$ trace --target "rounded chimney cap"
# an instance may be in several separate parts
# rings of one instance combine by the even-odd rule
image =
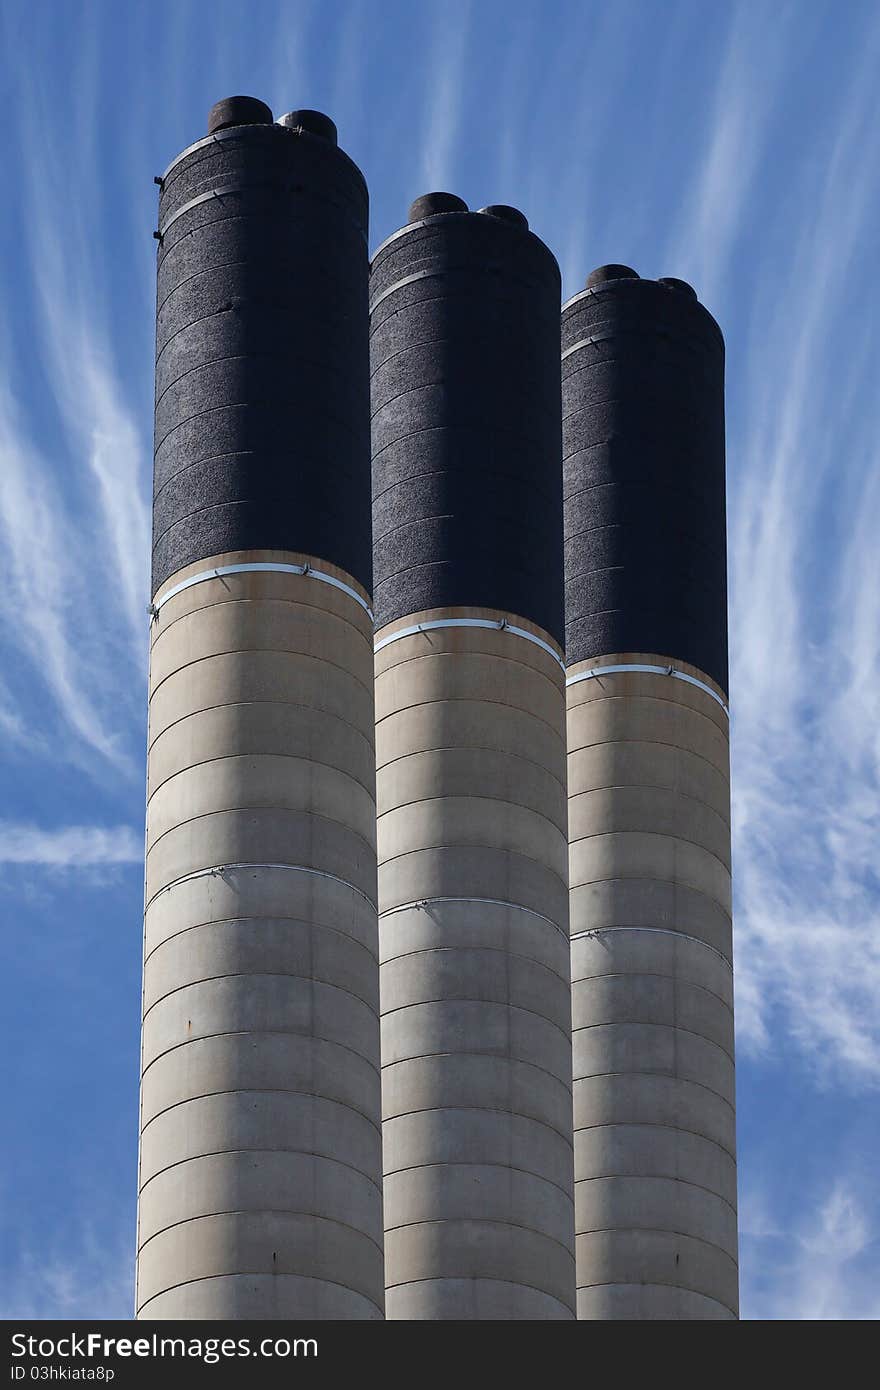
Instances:
[[[606,282],[623,279],[633,279],[637,280],[640,278],[637,272],[631,268],[621,264],[608,264],[599,267],[592,271],[586,281],[586,289],[594,288]]]
[[[290,129],[297,129],[326,140],[334,145],[338,145],[338,137],[337,128],[333,120],[325,114],[316,110],[298,109],[287,113],[279,118],[279,124]]]
[[[479,210],[481,214],[487,215],[520,227],[526,230],[528,229],[528,220],[524,213],[512,206],[500,205],[489,205]]]
[[[208,131],[209,135],[226,128],[234,126],[271,124],[273,120],[272,111],[265,103],[254,97],[236,95],[219,100],[211,108],[208,115]]]
[[[683,293],[689,297],[694,299],[698,298],[696,292],[690,284],[681,279],[674,277],[660,277],[658,283],[671,290]]]
[[[468,206],[462,199],[453,194],[445,192],[432,192],[421,196],[411,204],[408,215],[408,221],[412,223],[439,214],[468,212]]]

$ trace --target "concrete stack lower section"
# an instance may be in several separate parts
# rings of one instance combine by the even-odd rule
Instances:
[[[170,577],[156,595],[151,657],[137,1316],[150,1319],[376,1319],[383,1311],[372,623],[364,593],[352,578],[325,562],[289,552],[248,551],[212,557]],[[237,564],[250,568],[198,581],[168,596],[184,580]],[[313,574],[252,567],[306,564]]]
[[[706,688],[666,673],[671,663],[657,654],[623,653],[573,665],[568,671],[568,742],[578,1315],[581,1319],[723,1319],[736,1317],[738,1307],[730,864],[729,728],[721,688],[704,673],[679,661],[674,667]],[[655,666],[655,672],[584,674],[599,668],[634,664]]]
[[[504,629],[505,614],[479,609],[437,609],[386,625],[376,639],[377,764],[387,1316],[396,1319],[568,1319],[574,1315],[572,1124],[566,813],[564,673],[547,634],[520,619],[510,619],[540,641]]]

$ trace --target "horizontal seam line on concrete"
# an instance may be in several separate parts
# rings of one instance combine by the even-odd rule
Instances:
[[[386,1292],[391,1289],[403,1288],[413,1285],[419,1285],[454,1282],[465,1282],[470,1285],[477,1283],[501,1284],[518,1289],[522,1288],[538,1294],[565,1309],[575,1318],[575,1309],[558,1295],[549,1292],[541,1287],[521,1281],[500,1278],[492,1275],[466,1275],[448,1274],[405,1280],[395,1283],[386,1283]]]
[[[189,1163],[199,1162],[205,1159],[230,1155],[255,1154],[276,1154],[281,1153],[319,1159],[344,1167],[364,1178],[377,1192],[381,1192],[381,1185],[367,1173],[335,1155],[313,1150],[307,1150],[275,1147],[271,1150],[259,1147],[243,1148],[238,1147],[229,1149],[214,1150],[177,1160],[155,1171],[137,1190],[141,1193],[158,1177],[174,1168],[181,1167]]]
[[[636,1232],[636,1233],[669,1235],[691,1240],[718,1252],[731,1262],[736,1270],[738,1266],[738,1260],[716,1242],[686,1232],[665,1228],[659,1228],[643,1226],[610,1226],[575,1231],[575,1238],[597,1234],[612,1234]]]
[[[736,1154],[717,1140],[703,1133],[678,1124],[639,1120],[630,1121],[616,1120],[607,1120],[588,1125],[575,1125],[575,1135],[595,1129],[606,1130],[610,1128],[625,1127],[666,1129],[675,1134],[688,1134],[716,1147],[736,1166]]]
[[[160,941],[156,942],[144,956],[144,966],[148,963],[154,953],[178,937],[192,931],[207,927],[222,927],[230,924],[245,923],[286,922],[312,930],[316,927],[322,931],[332,932],[365,953],[373,964],[380,964],[378,957],[362,941],[338,927],[309,918],[308,920],[287,915],[259,914],[217,918],[195,923],[171,933]]]
[[[393,1015],[408,1010],[438,1004],[456,1005],[461,1004],[475,1004],[485,1008],[494,1007],[529,1015],[552,1027],[567,1042],[571,1039],[568,1030],[548,1016],[526,1006],[512,1003],[506,1000],[494,1000],[477,997],[461,996],[441,997],[414,1001],[384,1011],[379,1015],[383,1021]],[[454,1055],[485,1055],[510,1057],[509,1053],[499,1054],[494,1052],[486,1053],[460,1052],[456,1049]],[[426,1055],[418,1052],[419,1057]]]
[[[148,810],[155,795],[177,777],[215,763],[226,762],[231,758],[254,759],[284,759],[290,762],[300,762],[328,769],[362,790],[375,806],[375,799],[369,789],[354,773],[347,769],[326,761],[312,753],[303,752],[297,753],[269,751],[265,752],[232,752],[199,759],[169,773],[148,792],[147,803]],[[221,809],[234,809],[226,807]]]
[[[451,562],[447,560],[428,559],[412,561],[399,570],[395,571],[387,577],[374,578],[374,586],[376,594],[405,575],[411,575],[416,571],[424,569],[434,569],[438,567],[448,567]],[[522,572],[534,579],[538,578],[540,573],[543,581],[543,571],[528,571],[523,567]],[[564,665],[557,653],[553,652],[553,656],[559,666],[560,671],[564,671]],[[560,650],[564,649],[561,637],[559,643]],[[390,619],[381,626],[386,626],[395,619]],[[423,606],[415,611],[425,611]],[[591,617],[595,615],[586,615]]]
[[[451,842],[443,840],[436,844],[426,844],[395,854],[378,858],[378,867],[380,871],[389,865],[415,854],[438,852],[463,849],[502,854],[524,861],[535,866],[556,880],[564,892],[568,891],[569,885],[564,878],[552,868],[538,859],[521,851],[478,842],[470,843]]]
[[[615,394],[584,401],[578,391],[576,399],[578,403],[568,413],[563,415],[563,424],[580,416],[589,416],[596,407],[613,405],[628,408],[632,402],[623,394],[619,394],[616,386],[606,387]],[[684,404],[675,402],[674,412],[675,420],[702,421],[702,415],[699,409],[688,403]],[[594,370],[597,365],[621,362],[621,358],[616,356],[597,360],[568,374],[565,379],[566,384],[582,373]],[[647,399],[660,403],[664,402],[664,396],[660,390],[655,389],[646,393]],[[607,341],[611,339],[604,336],[596,341]]]
[[[536,957],[526,955],[503,946],[488,946],[477,944],[469,945],[438,945],[418,947],[381,960],[380,971],[399,960],[406,960],[413,956],[446,952],[478,951],[483,952],[490,952],[524,961],[529,965],[534,965],[561,982],[569,990],[571,986],[571,981]]]
[[[156,353],[154,364],[157,368],[161,357],[177,336],[190,329],[213,318],[218,318],[223,314],[231,312],[231,304],[229,309],[221,306],[199,315],[194,319],[174,331],[165,341]]]
[[[404,528],[421,526],[428,522],[433,522],[451,519],[457,514],[453,511],[442,511],[438,510],[429,516],[412,518],[395,523],[386,527],[377,538],[377,542],[385,542],[397,531]],[[382,581],[386,583],[404,573],[414,566],[410,563],[403,563],[399,569],[393,570],[387,570],[383,572]]]
[[[438,379],[434,380],[426,380],[407,387],[382,400],[370,414],[371,425],[383,412],[405,397],[430,390],[434,388],[448,386],[451,374],[449,367],[444,367]],[[539,409],[540,416],[552,421],[553,417],[552,408]],[[532,397],[533,408],[537,403],[536,398]]]
[[[156,1119],[182,1106],[195,1103],[204,1099],[227,1095],[271,1095],[300,1096],[307,1099],[316,1099],[340,1107],[360,1117],[377,1133],[381,1134],[381,1121],[379,1125],[362,1111],[349,1103],[319,1092],[287,1089],[276,1087],[256,1087],[251,1086],[213,1091],[209,1091],[181,1099],[155,1112],[143,1126],[141,1132],[142,1136]],[[376,1069],[369,1061],[342,1044],[337,1044],[342,1050],[351,1052],[375,1073]],[[205,1035],[206,1037],[235,1036],[236,1034],[224,1033],[220,1034]],[[171,1048],[153,1060],[158,1060],[177,1048]],[[194,1039],[177,1045],[177,1047],[189,1045],[189,1041],[200,1041],[204,1039]],[[282,1030],[264,1030],[277,1035]],[[151,1062],[144,1071],[144,1075],[152,1064]],[[318,1039],[322,1041],[331,1041],[326,1039]]]
[[[272,1279],[285,1278],[301,1279],[312,1283],[325,1284],[345,1291],[361,1298],[383,1315],[383,1309],[370,1296],[355,1288],[318,1275],[304,1275],[285,1272],[274,1274],[264,1270],[239,1270],[232,1272],[199,1276],[164,1287],[137,1306],[136,1313],[141,1313],[155,1299],[196,1283],[208,1282],[216,1279],[250,1277],[263,1277]]]
[[[674,981],[676,984],[699,990],[719,1002],[729,1014],[733,1015],[733,1006],[715,991],[695,981],[684,978],[680,975],[661,972],[636,970],[637,971],[617,971],[599,972],[593,975],[572,977],[571,983],[573,988],[576,983],[585,983],[592,980],[613,979],[621,979],[632,980],[636,978],[653,979],[666,979]]]
[[[577,703],[567,703],[568,718],[571,719],[575,711],[591,706],[597,706],[602,702],[622,701],[625,709],[630,714],[638,707],[632,702],[639,701],[649,701],[675,711],[685,710],[691,715],[706,722],[716,731],[725,744],[729,745],[729,733],[708,712],[669,696],[640,694],[636,695],[623,695],[603,694]],[[581,748],[596,745],[578,745],[569,749],[569,753],[577,751]]]
[[[492,802],[514,807],[519,811],[523,811],[541,820],[561,836],[564,844],[568,844],[566,829],[562,827],[548,815],[525,802],[511,799],[510,795],[492,795],[482,792],[445,791],[429,796],[415,797],[377,811],[376,817],[377,825],[381,819],[419,805],[456,800]]]
[[[518,1057],[508,1053],[501,1053],[478,1051],[471,1049],[457,1048],[453,1050],[445,1050],[430,1052],[421,1052],[391,1061],[382,1063],[381,1069],[383,1072],[395,1067],[438,1058],[493,1060],[539,1072],[561,1088],[568,1096],[572,1091],[566,1076],[562,1077],[531,1059]],[[446,1109],[450,1107],[442,1106],[428,1108]],[[467,1109],[483,1107],[464,1106]],[[510,1113],[519,1113],[511,1109]]]
[[[424,1106],[382,1117],[382,1127],[402,1119],[415,1115],[443,1113],[450,1111],[484,1114],[496,1114],[526,1121],[531,1124],[537,1125],[553,1134],[560,1139],[566,1149],[573,1150],[573,1139],[553,1125],[533,1115],[524,1113],[520,1110],[502,1109],[498,1107],[459,1104]],[[427,1054],[431,1055],[461,1055],[459,1054]]]
[[[208,926],[218,926],[230,923],[275,921],[286,922],[300,926],[315,927],[335,932],[344,938],[359,946],[378,964],[379,960],[378,956],[356,936],[345,930],[330,923],[319,921],[311,916],[307,919],[286,914],[245,912],[238,915],[212,918],[192,923],[176,932],[172,932],[155,943],[143,957],[144,966],[154,952],[177,936],[189,931]],[[368,907],[375,910],[373,904],[364,895],[360,895]],[[196,874],[190,877],[196,879],[207,876],[214,876],[210,871],[206,874]],[[353,886],[328,875],[320,875],[334,881],[343,882],[347,888]],[[268,867],[264,866],[244,865],[239,867]],[[267,866],[286,868],[296,866]],[[190,881],[186,878],[180,882]]]
[[[396,488],[404,487],[419,483],[428,478],[447,477],[451,473],[458,473],[464,471],[459,469],[452,470],[442,467],[428,469],[427,471],[400,477],[395,481],[388,484],[379,491],[374,491],[372,497],[373,508],[389,492]],[[524,476],[521,480],[546,500],[550,500],[556,505],[557,499],[554,491],[542,487],[539,480],[534,481],[530,478]],[[487,475],[507,479],[518,479],[519,475],[511,473],[502,467],[487,470]]]
[[[569,941],[570,937],[556,921],[524,905],[493,898],[479,898],[471,896],[464,897],[458,896],[434,896],[412,901],[382,910],[379,914],[380,919],[396,913],[416,909],[426,910],[428,903],[479,903],[498,906],[524,912],[546,923],[562,935],[565,940]]]
[[[713,762],[703,754],[683,744],[671,743],[665,740],[649,739],[641,735],[630,739],[622,738],[603,740],[590,744],[582,745],[578,748],[570,751],[568,755],[569,761],[579,752],[585,752],[591,749],[601,747],[614,747],[629,748],[642,744],[654,747],[660,747],[685,753],[689,756],[697,759],[712,769],[725,784],[725,790],[729,790],[729,780],[728,773],[722,770]]]
[[[618,932],[642,932],[652,934],[668,935],[699,946],[719,957],[727,969],[732,970],[732,961],[720,950],[704,939],[676,929],[645,925],[636,926],[628,925],[607,925],[582,930],[570,933],[570,941],[593,938],[600,938],[607,933]],[[578,978],[595,978],[590,976]],[[661,880],[648,880],[657,882]]]
[[[375,846],[349,824],[309,808],[286,806],[271,803],[266,805],[224,806],[190,816],[171,825],[154,839],[148,840],[146,848],[146,861],[165,837],[203,820],[222,815],[241,815],[253,812],[269,811],[280,815],[306,817],[311,821],[320,822],[325,826],[338,827],[362,843],[370,857],[375,853]]]
[[[596,840],[622,836],[649,836],[654,840],[670,841],[707,854],[723,866],[728,874],[732,874],[732,867],[715,851],[702,842],[694,839],[685,834],[653,828],[649,819],[648,824],[639,826],[625,825],[614,827],[610,829],[601,829],[573,835],[570,833],[569,844],[570,850],[589,844]],[[721,837],[729,844],[730,838],[729,832]]]
[[[294,1210],[289,1208],[261,1208],[250,1209],[226,1209],[197,1214],[183,1218],[153,1232],[138,1248],[139,1256],[150,1242],[169,1231],[196,1221],[209,1220],[228,1215],[259,1216],[265,1215],[276,1216],[303,1216],[347,1229],[369,1241],[381,1253],[383,1246],[364,1230],[340,1219],[316,1212]]]
[[[631,1069],[626,1071],[613,1071],[592,1073],[581,1076],[573,1076],[572,1085],[606,1077],[646,1078],[661,1079],[673,1082],[677,1085],[682,1084],[696,1087],[706,1092],[722,1102],[735,1115],[735,1107],[733,1103],[720,1093],[705,1084],[688,1077],[661,1072],[636,1071]]]
[[[159,488],[155,491],[153,501],[156,502],[166,488],[189,469],[215,462],[220,459],[227,458],[255,457],[259,451],[252,449],[237,449],[235,450],[225,450],[196,459],[190,460],[165,478]]]
[[[445,658],[457,662],[463,656],[484,658],[495,666],[499,661],[525,670],[550,686],[553,693],[563,701],[565,692],[548,673],[537,665],[520,659],[518,655],[481,648],[461,652],[450,649],[418,653],[401,657],[375,675],[376,684],[393,675],[415,662],[423,662]],[[404,633],[409,637],[416,637],[426,632],[445,630],[423,625],[411,624],[395,630]],[[475,632],[496,632],[500,634],[510,629],[500,627],[499,622],[487,619],[485,628],[468,627],[455,629]],[[374,657],[380,651],[387,650],[385,645],[377,647],[374,643]],[[533,641],[531,645],[542,651],[546,650]],[[514,650],[525,651],[530,649],[518,648]],[[387,646],[392,646],[394,641],[389,641]],[[396,634],[388,634],[392,639]],[[510,708],[523,708],[518,705]]]
[[[328,872],[307,866],[277,863],[228,862],[192,871],[172,881],[156,891],[145,904],[145,913],[161,895],[184,883],[205,877],[222,877],[224,873],[233,870],[246,870],[267,869],[301,873],[335,882],[350,890],[368,903],[372,910],[377,912],[377,906],[364,891],[352,883]]]
[[[446,790],[424,795],[419,795],[377,811],[377,820],[397,813],[410,807],[430,804],[440,801],[497,802],[514,807],[546,823],[549,828],[556,831],[567,841],[566,831],[555,822],[550,816],[527,801],[513,800],[509,793],[494,794],[487,791],[482,787],[475,789],[471,788],[463,790]]]
[[[594,496],[598,491],[623,486],[655,491],[657,487],[657,480],[648,476],[643,480],[610,478],[585,481],[579,469],[578,475],[564,491],[564,507],[568,509],[581,498]],[[668,478],[664,479],[663,495],[691,499],[714,513],[717,506],[717,499],[691,475],[682,481],[670,482]],[[566,535],[566,544],[598,531],[615,529],[621,524],[619,520],[603,520]],[[700,530],[689,528],[681,533],[686,535],[689,543],[696,542],[702,552],[712,559],[717,559],[717,551]],[[577,449],[564,455],[563,465],[580,458],[592,448],[603,447],[600,443],[585,449]],[[588,517],[596,516],[591,508]]]
[[[372,459],[373,465],[388,449],[426,433],[444,433],[444,427],[435,425],[412,430],[405,434],[394,438],[372,453]],[[492,435],[499,436],[508,435],[518,439],[522,437],[517,429],[507,429],[495,427],[492,431]],[[469,433],[474,432],[471,427],[467,427]],[[486,434],[487,430],[477,431]]]
[[[425,1169],[431,1169],[441,1167],[465,1167],[496,1168],[503,1172],[512,1171],[537,1180],[555,1188],[566,1198],[569,1204],[573,1206],[573,1197],[572,1192],[553,1180],[538,1172],[512,1164],[493,1161],[477,1160],[442,1160],[404,1165],[399,1168],[383,1170],[383,1180],[399,1174]]]
[[[659,884],[666,888],[674,890],[684,889],[705,899],[715,910],[720,912],[732,924],[731,913],[712,895],[701,889],[677,879],[662,878],[648,874],[638,874],[636,875],[618,875],[588,880],[581,884],[570,884],[571,890],[587,888],[599,883],[650,883]],[[628,927],[607,926],[588,928],[584,934],[590,934],[597,931],[633,929],[631,930],[667,930],[662,928],[650,927],[641,928],[635,927]],[[573,932],[572,936],[582,934]]]
[[[230,262],[218,262],[206,267],[202,267],[191,274],[174,283],[161,302],[157,300],[157,320],[168,300],[180,290],[192,281],[202,276],[213,274],[219,271],[241,267],[247,267],[251,263],[247,260],[234,260]]]
[[[315,706],[297,702],[268,699],[251,699],[225,702],[201,707],[179,716],[161,729],[149,743],[147,752],[149,758],[157,742],[172,729],[187,719],[194,719],[203,714],[222,709],[242,709],[262,705],[270,705],[274,707],[319,714],[342,724],[364,742],[369,752],[373,755],[375,746],[369,735],[346,720],[342,716]],[[371,724],[370,733],[375,728]]]
[[[287,351],[277,347],[271,351],[253,349],[249,352],[227,353],[214,357],[202,359],[184,370],[166,384],[155,397],[154,408],[157,409],[168,392],[195,372],[227,362],[239,362],[257,360],[266,361],[270,360],[290,362],[293,370],[304,365],[326,372],[329,378],[344,376],[342,368],[331,360],[318,361],[311,357],[307,357],[299,351]],[[220,312],[230,312],[218,310],[212,314],[200,317],[189,326],[205,322],[211,317],[219,317]],[[173,334],[163,345],[155,360],[157,367],[159,358],[177,334]]]
[[[716,1304],[737,1318],[737,1312],[722,1300],[686,1285],[676,1284],[656,1280],[643,1282],[627,1281],[600,1281],[588,1284],[578,1284],[577,1289],[604,1288],[647,1289],[666,1288],[687,1293],[691,1293],[708,1301]]]
[[[162,619],[161,614],[165,604],[198,585],[241,575],[261,574],[284,575],[293,578],[315,578],[315,571],[311,569],[308,574],[297,574],[285,569],[247,569],[235,570],[222,566],[191,577],[195,582],[182,589],[171,588],[158,606],[161,621],[150,645],[151,654],[161,638],[182,621],[233,604],[284,604],[296,609],[305,609],[324,618],[330,618],[350,629],[362,640],[372,655],[372,638],[353,621],[341,614],[316,602],[310,603],[307,598],[277,595],[263,595],[246,597],[239,595],[213,599],[174,617]],[[344,590],[324,582],[324,588],[348,595],[348,585]],[[358,594],[359,612],[367,613]],[[314,589],[309,586],[305,593],[315,593]]]
[[[691,841],[680,835],[672,835],[654,831],[617,829],[619,830],[602,831],[580,837],[570,841],[570,846],[622,835],[647,835],[656,840],[669,840],[705,854],[715,860],[725,871],[727,875],[731,876],[731,866],[727,864],[713,851]]]
[[[238,448],[240,449],[221,450],[201,457],[191,458],[180,467],[169,473],[154,494],[154,505],[161,497],[163,492],[173,483],[191,469],[199,468],[222,459],[255,459],[262,451],[251,448]],[[346,479],[353,477],[349,472],[342,475]],[[317,459],[312,461],[317,464],[324,461]]]
[[[565,740],[563,734],[542,716],[516,706],[509,705],[506,701],[489,699],[470,696],[448,695],[432,699],[415,701],[394,709],[376,720],[377,734],[380,725],[388,720],[417,709],[421,710],[438,705],[445,706],[458,703],[468,703],[484,708],[492,706],[509,709],[518,715],[522,715],[545,726],[559,743],[564,752]]]
[[[704,898],[732,924],[731,912],[711,893],[677,877],[673,878],[663,878],[647,874],[618,874],[605,877],[590,879],[580,882],[570,882],[569,889],[572,894],[576,891],[589,888],[601,883],[655,883],[669,889],[678,890],[682,889],[698,894]],[[590,931],[609,930],[613,928],[591,928]]]
[[[152,1010],[160,1003],[185,989],[193,988],[219,980],[245,978],[252,980],[256,978],[271,979],[298,979],[310,985],[318,985],[344,993],[364,1006],[375,1019],[379,1017],[377,1010],[372,1003],[344,986],[315,976],[293,971],[266,970],[250,971],[239,970],[207,976],[178,985],[155,998],[141,1017],[144,1023]]]
[[[706,1042],[723,1054],[730,1062],[731,1066],[735,1066],[735,1060],[732,1054],[721,1044],[706,1035],[676,1023],[665,1023],[654,1020],[631,1019],[612,1019],[579,1026],[572,1029],[572,1040],[575,1033],[583,1033],[596,1028],[621,1027],[641,1027],[662,1028],[674,1033],[684,1033]]]
[[[681,743],[671,743],[667,740],[652,740],[637,736],[632,738],[597,739],[590,743],[580,744],[575,748],[569,748],[567,756],[567,766],[570,767],[574,758],[580,754],[588,754],[597,749],[636,747],[643,744],[653,747],[662,747],[670,750],[675,754],[685,753],[698,759],[715,773],[725,784],[727,790],[730,785],[730,775],[729,758],[725,760],[724,768],[709,757]],[[568,720],[569,726],[574,712],[568,708]]]
[[[195,666],[207,661],[233,656],[246,656],[250,658],[264,654],[296,657],[316,663],[320,667],[332,667],[347,676],[364,691],[371,701],[373,694],[372,687],[368,687],[349,669],[324,657],[299,650],[288,650],[277,647],[257,647],[255,648],[235,648],[207,654],[183,663],[173,671],[166,673],[155,686],[151,686],[149,697],[150,705],[157,693],[166,682]]]
[[[712,816],[719,820],[725,829],[730,833],[730,821],[726,819],[707,801],[683,791],[678,788],[643,782],[621,783],[617,782],[591,786],[576,792],[569,790],[569,805],[579,798],[610,790],[619,791],[649,791],[658,790],[668,796],[674,796],[693,803],[708,810]]]
[[[374,654],[384,649],[395,642],[421,633],[446,629],[471,630],[497,630],[526,641],[546,652],[564,671],[564,660],[553,648],[549,642],[517,624],[506,621],[502,623],[487,619],[463,619],[443,619],[431,620],[398,629],[374,644]],[[387,580],[418,566],[409,565],[392,575]]]
[[[616,1172],[608,1173],[592,1174],[588,1177],[575,1178],[575,1188],[582,1183],[622,1179],[635,1182],[654,1181],[674,1182],[706,1193],[716,1198],[727,1206],[736,1215],[737,1207],[719,1192],[707,1186],[676,1175],[640,1171],[636,1173]]]
[[[203,409],[180,419],[159,439],[154,442],[156,454],[178,430],[204,419],[209,414],[216,414],[225,410],[254,406],[272,406],[272,399],[255,400],[247,399],[240,400],[229,400],[215,406]],[[351,422],[341,415],[329,412],[328,417],[351,440],[360,443],[363,435],[369,438],[369,431],[362,431],[352,427]]]
[[[395,1226],[385,1226],[385,1234],[417,1227],[430,1226],[447,1226],[452,1224],[467,1223],[510,1229],[534,1234],[558,1247],[574,1262],[574,1250],[557,1238],[538,1228],[509,1220],[484,1216],[452,1215],[454,1216],[427,1218],[401,1223]]]
[[[170,534],[194,518],[203,517],[213,511],[223,508],[246,506],[254,503],[265,504],[262,498],[251,496],[225,497],[215,502],[203,502],[187,511],[180,511],[159,531],[154,518],[154,532],[151,552],[154,556]],[[373,615],[369,605],[353,587],[315,566],[301,573],[301,577],[310,578],[329,585],[349,594],[368,615],[372,619]],[[203,576],[194,577],[184,588],[191,587],[197,582],[204,582],[217,576],[210,572]],[[322,507],[320,514],[323,518],[332,517],[331,507]],[[280,572],[287,572],[280,566],[265,564],[259,568],[270,570],[276,569]],[[166,600],[164,596],[157,607],[161,607]],[[335,562],[329,558],[329,564]],[[246,570],[251,567],[241,566]],[[271,547],[281,549],[287,547]],[[168,597],[172,596],[171,590]]]
[[[455,745],[438,745],[423,749],[418,749],[398,755],[377,766],[377,774],[382,771],[407,758],[425,756],[437,753],[451,752],[456,753],[488,752],[504,758],[512,758],[536,768],[544,773],[558,785],[564,797],[566,792],[565,783],[543,764],[520,753],[504,749],[490,748],[481,745],[471,744],[465,745],[457,744]]]

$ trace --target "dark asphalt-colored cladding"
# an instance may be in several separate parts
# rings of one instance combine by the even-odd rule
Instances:
[[[248,110],[243,117],[256,123],[227,126],[219,104],[212,115],[219,132],[181,156],[168,173],[160,190],[154,491],[153,591],[183,566],[222,552],[257,548],[301,551],[341,566],[371,590],[370,530],[367,191],[359,170],[336,145],[333,123],[316,113],[300,112],[276,125]]]
[[[530,619],[561,643],[563,636],[561,439],[558,309],[561,283],[555,259],[517,212],[498,208],[498,215],[453,210],[430,216],[391,238],[375,256],[370,277],[373,438],[374,603],[377,627],[409,614],[438,607],[485,606]],[[424,198],[414,205],[413,216],[432,204]]]
[[[724,344],[719,328],[684,281],[643,281],[625,267],[606,267],[589,278],[590,290],[569,302],[562,312],[562,354],[587,341],[563,358],[566,655],[569,665],[611,653],[645,651],[694,664],[728,689],[724,417]]]

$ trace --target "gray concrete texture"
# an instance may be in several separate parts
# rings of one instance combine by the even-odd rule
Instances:
[[[570,684],[567,691],[578,1315],[582,1319],[724,1319],[738,1316],[728,715],[708,693],[664,673],[615,673]],[[668,658],[649,653],[617,653],[569,668],[569,679],[592,666],[636,663],[669,666]],[[701,671],[675,663],[719,693],[720,689]]]
[[[426,631],[391,642],[376,653],[376,725],[382,1037],[382,1079],[387,1317],[395,1319],[568,1319],[574,1314],[570,963],[567,939],[567,853],[563,671],[539,646],[503,630],[449,628]],[[424,612],[378,632],[378,641],[409,622],[488,616],[481,609]]]
[[[163,603],[151,631],[143,1045],[137,1304],[140,1318],[381,1318],[383,1310],[381,1165],[372,624],[354,597],[308,576],[269,571],[219,576],[193,585]],[[215,556],[170,578],[158,598],[183,578],[225,564],[309,561],[361,592],[353,579],[310,556],[257,551]]]

